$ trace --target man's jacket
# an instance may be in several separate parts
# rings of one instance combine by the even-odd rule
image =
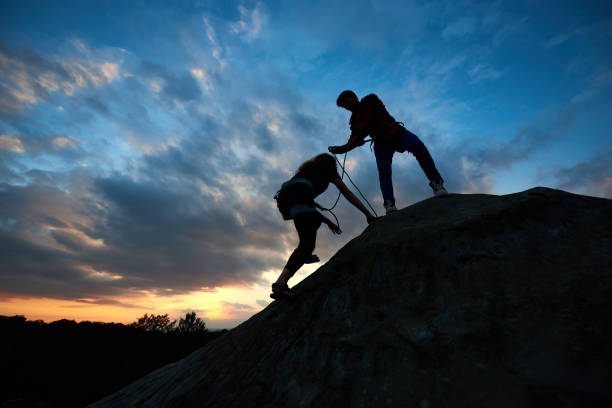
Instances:
[[[356,139],[361,145],[366,136],[370,135],[375,144],[390,144],[394,142],[398,134],[406,129],[389,114],[381,100],[374,94],[370,94],[361,99],[359,106],[352,114],[350,119],[351,139]]]

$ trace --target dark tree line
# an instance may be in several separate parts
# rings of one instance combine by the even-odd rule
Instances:
[[[171,321],[167,315],[145,315],[132,324],[89,322],[79,322],[63,319],[48,324],[42,321],[28,321],[24,316],[0,317],[0,358],[4,379],[0,381],[0,406],[21,401],[26,405],[68,407],[81,407],[100,399],[162,366],[180,359],[225,333],[225,331],[208,331],[204,321],[193,312],[176,321]]]
[[[171,333],[174,332],[185,334],[205,333],[207,330],[205,323],[201,318],[197,317],[195,312],[185,314],[187,315],[178,321],[171,321],[167,314],[162,315],[146,314],[130,325],[132,327],[151,332]]]

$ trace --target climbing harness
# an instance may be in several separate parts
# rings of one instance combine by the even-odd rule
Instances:
[[[307,205],[306,204],[296,203],[296,199],[293,191],[287,187],[297,184],[302,184],[308,187],[314,195],[314,188],[312,184],[308,179],[302,178],[295,178],[283,183],[280,190],[275,194],[274,199],[276,200],[277,206],[282,215],[284,220],[292,219],[296,214],[308,212],[317,212],[314,208]]]
[[[389,125],[384,129],[385,131],[389,130],[398,125],[404,127],[405,129],[405,126],[403,122],[401,122],[395,121]],[[370,139],[364,140],[363,144],[368,143],[369,141],[369,146],[371,153],[373,148],[374,139],[371,137]]]
[[[287,188],[288,187],[296,183],[302,183],[307,185],[314,193],[314,188],[312,184],[308,179],[302,178],[295,178],[286,182],[281,185],[281,189]]]

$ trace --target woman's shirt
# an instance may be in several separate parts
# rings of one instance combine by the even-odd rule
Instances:
[[[308,180],[312,185],[314,191],[313,192],[312,199],[324,192],[327,188],[330,182],[336,178],[340,178],[335,165],[333,166],[326,166],[322,168],[314,168],[298,171],[292,179],[302,178]]]

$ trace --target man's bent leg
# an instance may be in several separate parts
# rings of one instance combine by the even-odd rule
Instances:
[[[431,182],[442,182],[443,180],[439,173],[427,148],[419,138],[410,131],[407,131],[400,135],[399,138],[397,148],[398,151],[408,151],[414,155],[426,176]]]

